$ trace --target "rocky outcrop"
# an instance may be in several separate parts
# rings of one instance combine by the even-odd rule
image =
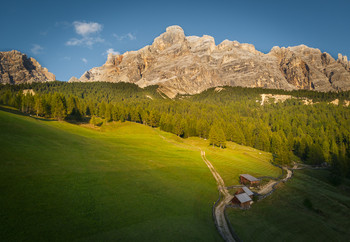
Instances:
[[[56,79],[54,74],[50,73],[47,69],[42,67],[34,58],[29,58],[24,54],[15,50],[5,52],[0,52],[0,83],[5,84],[17,84],[29,82],[29,83],[34,82],[40,82],[53,81]]]
[[[73,77],[70,78],[69,82],[79,82],[81,81],[77,78],[73,76]]]
[[[267,55],[258,51],[250,44],[242,44],[236,41],[225,40],[217,46],[213,37],[205,35],[201,37],[193,36],[185,36],[183,29],[178,26],[172,26],[167,28],[165,33],[156,38],[152,44],[137,51],[127,52],[121,55],[109,54],[107,61],[103,66],[94,68],[84,73],[78,80],[73,79],[69,81],[82,81],[131,82],[143,87],[151,85],[158,85],[160,90],[171,98],[179,94],[195,94],[212,87],[228,85],[233,86],[256,87],[272,88],[289,90],[296,89],[303,89],[323,91],[350,90],[350,81],[349,64],[343,56],[337,62],[328,54],[303,45],[294,47],[283,48],[275,47]]]
[[[305,89],[323,91],[346,90],[350,90],[350,74],[345,67],[345,65],[339,61],[335,61],[327,52],[322,53],[319,49],[310,48],[304,45],[300,45],[300,46],[284,48],[274,47],[269,54],[277,57],[281,72],[283,73],[287,81],[299,89]]]
[[[338,56],[338,63],[339,63],[348,71],[350,71],[350,60],[349,62],[347,56],[343,56],[343,55],[339,53]]]

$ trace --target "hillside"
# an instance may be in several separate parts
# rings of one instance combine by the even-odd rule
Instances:
[[[281,164],[290,164],[297,160],[314,165],[326,165],[331,167],[342,176],[350,176],[350,157],[349,148],[350,126],[349,113],[350,91],[344,92],[317,92],[305,90],[299,90],[287,91],[275,89],[228,87],[212,88],[196,95],[180,95],[175,99],[166,98],[158,91],[157,86],[151,86],[143,89],[132,83],[109,83],[105,82],[81,83],[52,82],[15,85],[4,85],[0,87],[0,104],[15,107],[25,113],[42,117],[81,123],[90,123],[97,126],[114,121],[129,121],[159,128],[163,131],[169,132],[183,138],[196,137],[207,139],[215,146],[223,146],[229,141],[272,153],[274,162]],[[215,134],[220,135],[214,139]]]
[[[98,127],[86,125],[80,126],[62,122],[16,114],[16,110],[5,108],[0,111],[0,151],[1,155],[0,170],[0,191],[3,196],[0,202],[1,217],[0,240],[5,241],[34,240],[32,241],[63,240],[101,240],[105,241],[128,240],[161,241],[167,240],[204,241],[221,241],[213,222],[211,211],[213,202],[217,200],[218,194],[215,181],[202,159],[198,147],[192,141],[186,142],[174,135],[139,124],[128,122],[114,122]],[[237,163],[250,161],[249,169],[254,169],[257,175],[277,175],[279,170],[269,164],[269,156],[264,159],[251,159],[249,148],[243,152],[241,150],[239,159],[217,160],[232,169]],[[240,171],[232,170],[232,180],[236,177]],[[227,152],[234,155],[236,151],[227,148]],[[221,149],[211,149],[213,155]],[[251,149],[254,154],[258,151]]]
[[[300,89],[326,91],[350,90],[350,65],[346,56],[339,55],[337,61],[327,53],[304,45],[286,48],[282,47],[273,47],[269,53],[265,54],[256,50],[254,45],[226,40],[217,45],[213,37],[206,35],[201,37],[195,36],[185,36],[184,30],[178,26],[171,26],[166,29],[166,32],[155,38],[152,44],[137,51],[132,51],[119,55],[109,54],[106,62],[103,66],[93,68],[82,75],[78,80],[75,76],[69,82],[127,82],[134,83],[141,87],[153,85],[159,85],[159,90],[173,99],[177,94],[197,94],[211,87],[224,86],[260,87],[264,88],[289,90]]]

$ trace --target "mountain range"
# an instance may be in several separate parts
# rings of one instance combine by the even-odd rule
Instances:
[[[337,61],[328,53],[303,45],[292,47],[273,47],[269,53],[265,54],[255,49],[254,45],[226,40],[217,45],[213,37],[206,35],[201,37],[195,36],[185,36],[183,29],[178,26],[169,26],[164,33],[154,39],[153,43],[137,51],[132,51],[119,55],[109,54],[106,63],[100,67],[96,67],[85,72],[80,78],[72,77],[68,82],[125,82],[134,83],[141,87],[153,85],[159,85],[158,90],[171,98],[179,94],[194,94],[199,93],[209,88],[219,86],[231,86],[258,87],[289,90],[300,89],[314,90],[323,92],[332,91],[341,91],[350,90],[350,63],[345,56],[339,54]],[[55,79],[53,74],[48,72],[46,68],[42,68],[33,58],[28,59],[25,55],[15,51],[0,52],[0,83],[18,83],[38,81],[51,81]]]

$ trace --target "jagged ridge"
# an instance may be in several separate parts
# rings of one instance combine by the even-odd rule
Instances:
[[[56,80],[55,75],[49,72],[48,72],[47,68],[43,68],[34,58],[29,58],[24,54],[15,50],[5,52],[0,52],[0,83],[5,84],[17,84],[29,82],[29,83],[34,82],[39,82],[52,81]]]
[[[143,87],[150,85],[159,85],[159,89],[170,97],[174,97],[177,93],[184,94],[195,94],[211,87],[227,85],[232,86],[257,87],[273,88],[289,90],[296,89],[305,89],[323,91],[350,90],[350,65],[346,57],[339,55],[338,62],[328,54],[304,45],[285,48],[274,47],[267,55],[256,50],[252,44],[242,44],[236,41],[225,40],[217,46],[213,37],[205,35],[203,37],[191,36],[186,37],[182,28],[178,26],[172,26],[167,28],[165,33],[156,38],[151,46],[147,46],[137,51],[127,52],[121,55],[110,54],[104,66],[94,68],[84,73],[79,79],[73,78],[69,81],[82,81],[131,82]]]

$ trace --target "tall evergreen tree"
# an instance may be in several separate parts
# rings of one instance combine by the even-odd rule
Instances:
[[[209,137],[210,145],[217,146],[221,148],[225,148],[226,146],[226,140],[224,132],[222,128],[217,125],[213,125],[211,128],[209,133]]]

